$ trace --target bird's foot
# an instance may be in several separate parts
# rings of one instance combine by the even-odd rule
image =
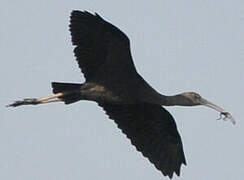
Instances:
[[[58,94],[55,94],[51,96],[43,98],[38,99],[36,98],[32,98],[24,99],[19,101],[15,101],[15,102],[6,106],[7,107],[15,107],[23,105],[34,105],[48,103],[61,101],[61,99],[60,98],[65,94],[61,93],[56,93]]]
[[[41,103],[38,99],[34,98],[27,98],[29,99],[19,100],[21,101],[16,101],[13,103],[6,106],[7,107],[15,107],[23,105],[36,105],[40,103]]]
[[[226,121],[230,120],[233,124],[236,124],[236,122],[232,115],[228,112],[224,111],[225,112],[221,112],[220,115],[220,117],[216,120],[222,120]]]

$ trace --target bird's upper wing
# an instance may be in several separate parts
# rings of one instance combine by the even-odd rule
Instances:
[[[144,104],[122,105],[118,105],[104,104],[100,103],[99,105],[103,107],[103,108],[111,119],[115,120],[118,126],[127,136],[131,141],[132,144],[136,146],[137,150],[142,152],[142,154],[150,160],[156,167],[159,170],[164,174],[172,178],[174,171],[179,177],[181,164],[186,164],[182,143],[174,120],[170,113],[162,107],[158,105],[149,104],[145,103]]]
[[[75,46],[74,53],[78,62],[79,66],[84,74],[87,82],[91,81],[95,82],[104,81],[109,81],[109,83],[104,83],[109,84],[120,81],[121,79],[125,79],[123,74],[126,74],[128,76],[132,76],[137,75],[131,56],[130,49],[129,40],[127,36],[121,31],[116,27],[102,19],[98,14],[94,15],[88,12],[76,11],[71,12],[70,30],[72,38],[72,42]]]

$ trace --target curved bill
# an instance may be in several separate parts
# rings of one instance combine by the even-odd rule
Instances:
[[[201,98],[200,101],[201,104],[208,107],[213,109],[219,112],[220,112],[220,119],[222,119],[226,121],[229,120],[234,124],[236,124],[236,122],[232,115],[229,112],[215,104],[203,98]]]

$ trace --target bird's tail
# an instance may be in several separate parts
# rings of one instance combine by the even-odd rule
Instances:
[[[78,101],[81,100],[80,91],[80,89],[83,84],[62,83],[59,82],[52,82],[52,86],[54,95],[42,98],[24,98],[26,99],[16,101],[6,106],[9,107],[16,107],[24,105],[35,105],[47,103],[63,101],[66,104],[70,104]]]
[[[55,94],[59,93],[63,93],[64,94],[60,99],[66,104],[70,104],[76,102],[80,100],[79,91],[79,90],[83,84],[66,83],[56,82],[52,82],[51,84],[53,89],[53,93]]]

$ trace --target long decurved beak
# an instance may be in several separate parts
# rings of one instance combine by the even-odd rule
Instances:
[[[232,115],[230,114],[232,113],[230,113],[224,109],[213,103],[203,98],[200,99],[200,104],[213,109],[219,112],[220,112],[220,119],[227,120],[225,121],[229,120],[234,124],[236,124],[236,122]],[[225,117],[222,117],[223,116]]]

